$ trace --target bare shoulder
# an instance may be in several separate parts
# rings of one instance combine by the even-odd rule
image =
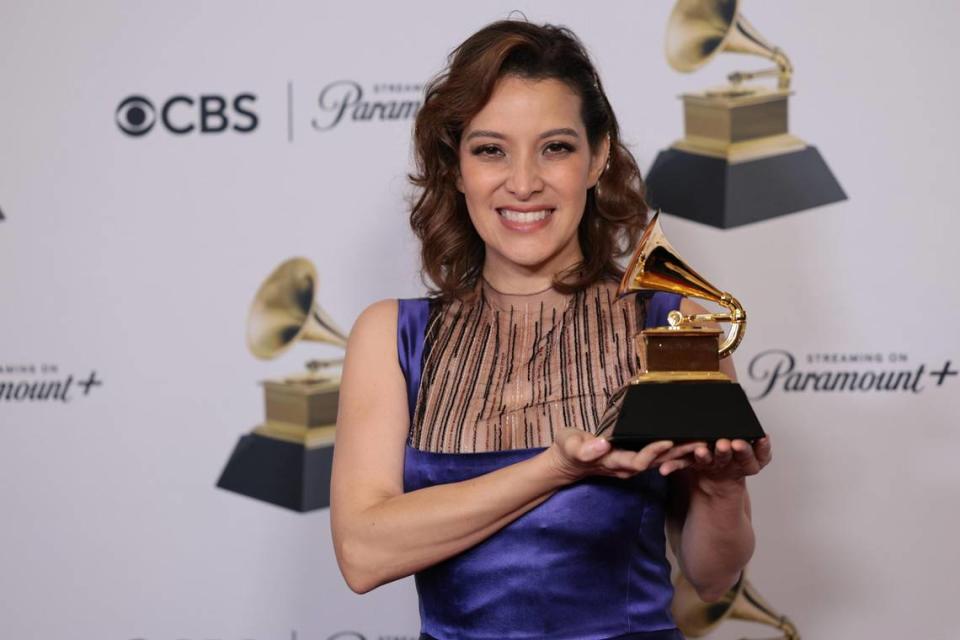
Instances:
[[[399,305],[397,299],[385,299],[373,303],[363,310],[352,327],[348,343],[348,350],[354,342],[367,342],[371,340],[381,340],[394,337],[397,324],[398,309]]]
[[[343,375],[343,383],[347,396],[346,400],[369,397],[373,390],[385,384],[392,388],[402,387],[402,374],[397,355],[397,343],[398,301],[394,299],[385,299],[372,304],[362,311],[353,325],[348,340]]]
[[[348,339],[343,373],[344,383],[348,384],[359,375],[366,378],[388,372],[400,373],[397,357],[396,336],[398,309],[398,302],[394,298],[375,302],[362,311],[351,328]]]

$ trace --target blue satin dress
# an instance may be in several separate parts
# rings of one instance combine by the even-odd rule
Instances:
[[[594,476],[568,486],[477,545],[415,575],[422,626],[421,640],[609,640],[613,639],[682,640],[669,611],[673,593],[665,552],[664,515],[667,481],[653,469],[626,480]],[[539,448],[473,453],[434,453],[406,446],[403,489],[407,492],[430,486],[466,480],[530,458],[545,449]],[[399,300],[398,353],[406,379],[411,417],[416,404],[422,368],[424,334],[430,313],[429,299]],[[679,295],[655,294],[648,303],[646,326],[666,325],[666,314],[679,306]]]

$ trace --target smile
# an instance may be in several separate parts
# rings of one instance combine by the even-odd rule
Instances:
[[[496,210],[501,218],[508,222],[518,224],[527,225],[545,220],[549,214],[553,213],[554,209],[544,209],[536,211],[518,211],[502,208]]]

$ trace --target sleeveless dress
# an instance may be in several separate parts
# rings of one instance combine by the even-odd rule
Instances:
[[[561,313],[541,303],[529,313],[491,306],[482,294],[478,303],[444,303],[426,298],[399,300],[398,355],[406,379],[412,431],[405,450],[404,491],[470,479],[535,456],[548,446],[557,427],[574,426],[592,430],[601,422],[597,408],[634,374],[621,365],[634,361],[631,336],[620,333],[666,324],[666,314],[679,306],[680,296],[659,293],[636,303],[636,315],[625,302],[611,300],[609,284],[578,292]],[[653,469],[626,480],[594,476],[569,485],[480,543],[415,575],[421,619],[421,640],[626,640],[683,640],[670,614],[673,590],[664,546],[666,479]],[[529,399],[510,408],[512,388]],[[589,349],[589,341],[616,346],[605,349]],[[521,345],[533,347],[510,365]],[[495,320],[483,323],[484,312]],[[559,383],[551,367],[560,369]]]

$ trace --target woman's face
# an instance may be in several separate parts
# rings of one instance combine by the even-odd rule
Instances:
[[[555,79],[533,80],[507,75],[499,80],[489,101],[464,129],[459,151],[460,176],[456,186],[464,194],[471,221],[486,246],[485,276],[493,273],[553,275],[583,258],[576,235],[584,211],[587,190],[597,182],[607,155],[607,141],[592,155],[580,113],[581,99],[567,84]]]

